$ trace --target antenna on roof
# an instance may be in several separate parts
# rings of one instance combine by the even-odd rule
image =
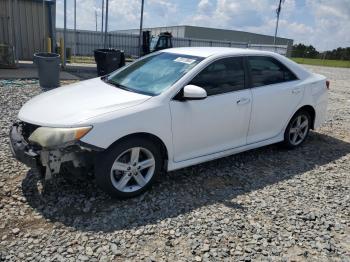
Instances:
[[[277,17],[276,24],[275,32],[274,37],[274,45],[276,45],[276,40],[278,28],[279,18],[282,6],[282,4],[283,4],[285,0],[279,0],[279,4],[277,9],[276,10]]]

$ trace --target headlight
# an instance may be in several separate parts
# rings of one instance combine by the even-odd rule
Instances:
[[[69,142],[75,141],[80,139],[90,131],[92,128],[91,126],[89,127],[66,128],[59,128],[41,127],[37,128],[30,136],[28,141],[36,143],[44,147],[48,147],[57,146]]]

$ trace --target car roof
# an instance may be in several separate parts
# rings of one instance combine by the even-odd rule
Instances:
[[[196,56],[205,58],[212,57],[219,57],[223,56],[223,57],[231,55],[235,56],[236,55],[258,55],[274,57],[276,59],[277,59],[290,69],[297,75],[299,79],[304,79],[313,74],[307,70],[300,65],[289,59],[283,56],[273,52],[267,51],[258,50],[241,48],[219,47],[181,47],[179,48],[172,48],[161,50],[161,52],[174,53],[174,54]]]
[[[272,52],[256,50],[240,48],[220,47],[181,47],[179,48],[171,48],[162,50],[161,52],[174,53],[178,54],[195,56],[204,57],[208,57],[214,55],[270,55]]]

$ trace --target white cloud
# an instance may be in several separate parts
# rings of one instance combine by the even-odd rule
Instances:
[[[191,4],[185,0],[145,0],[144,26],[157,26],[185,24],[232,29],[273,35],[275,29],[277,0],[197,0],[197,6],[193,8],[193,1],[192,8],[185,8]],[[285,0],[282,8],[279,31],[279,36],[295,39],[294,43],[301,42],[313,45],[322,50],[344,46],[350,46],[350,0],[306,0],[306,5],[301,5],[299,1],[293,0]],[[139,24],[141,0],[110,0],[109,19],[109,30],[137,28]],[[100,28],[101,13],[100,0],[78,0],[78,28],[93,30],[95,26],[95,9],[99,14],[98,27]],[[63,27],[63,0],[57,0],[57,27]],[[68,27],[73,28],[73,1],[68,1]]]
[[[318,47],[324,50],[334,48],[341,46],[350,46],[350,0],[335,0],[331,1],[319,0],[314,0],[312,1],[308,0],[307,5],[310,9],[314,18],[315,22],[314,29],[314,34],[310,36],[310,42],[315,44]]]
[[[200,12],[209,13],[210,13],[214,6],[212,1],[208,0],[200,0],[199,4],[198,5],[198,9]]]
[[[266,21],[265,13],[267,9],[271,13],[275,13],[275,6],[271,5],[271,1],[267,0],[247,0],[243,2],[236,0],[218,0],[216,1],[200,0],[196,13],[191,17],[189,17],[185,22],[196,25],[206,25],[212,27],[228,28],[240,30],[243,30],[248,27],[257,27],[263,25]]]
[[[130,28],[134,28],[138,26],[140,17],[140,1],[136,0],[109,0],[109,21],[108,26],[109,30],[121,29]],[[95,18],[95,10],[99,11],[98,12],[98,31],[101,27],[101,18],[102,0],[77,0],[77,28],[80,29],[90,30],[94,30],[96,21]],[[73,25],[73,20],[74,14],[73,1],[67,1],[67,27],[72,29]],[[56,5],[57,15],[57,27],[63,27],[63,0],[58,0]]]
[[[285,0],[282,7],[279,26],[279,36],[294,39],[294,42],[303,42],[307,44],[312,44],[321,50],[335,48],[339,46],[350,46],[350,0],[307,0],[306,4],[303,9],[297,6],[296,0]],[[233,29],[273,35],[275,30],[277,1],[269,0],[219,0],[213,1],[205,0],[201,0],[196,11],[192,16],[187,18],[186,23],[196,25]]]

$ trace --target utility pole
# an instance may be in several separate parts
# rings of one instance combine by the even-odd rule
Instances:
[[[16,63],[18,66],[19,60],[19,33],[18,35],[19,29],[19,23],[15,22],[14,24],[15,43],[15,51]],[[15,9],[17,13],[17,15],[15,14],[13,18],[14,20],[15,21],[16,21],[15,19],[19,19],[19,9],[18,0],[15,0]]]
[[[48,45],[45,51],[45,42],[47,42],[48,35],[47,37],[46,32],[46,27],[45,12],[45,1],[43,0],[42,3],[43,20],[42,22],[43,24],[44,39],[43,40],[43,49],[42,49],[44,52],[48,50],[49,49]]]
[[[95,10],[95,25],[96,23],[95,28],[96,33],[98,29],[97,24],[97,19],[98,15],[97,14],[97,10]]]
[[[282,3],[284,3],[284,0],[279,0],[279,4],[277,9],[276,10],[277,17],[276,24],[275,32],[274,37],[274,45],[276,45],[276,40],[278,28],[279,20],[279,18],[282,6]]]
[[[108,47],[107,46],[107,41],[108,25],[108,12],[109,4],[109,0],[106,0],[106,12],[105,25],[105,29],[104,44],[104,48]]]
[[[64,26],[63,43],[63,47],[61,44],[61,52],[63,56],[63,68],[67,67],[66,66],[66,42],[67,20],[67,0],[64,0]]]
[[[74,0],[74,58],[76,58],[77,40],[76,29],[76,0]]]
[[[138,45],[139,49],[139,58],[141,55],[141,44],[142,40],[141,42],[142,36],[143,20],[144,3],[144,0],[142,0],[141,3],[141,7],[140,22],[139,37],[139,41]]]
[[[102,8],[101,23],[101,43],[103,43],[103,37],[104,21],[104,0],[102,0]]]

